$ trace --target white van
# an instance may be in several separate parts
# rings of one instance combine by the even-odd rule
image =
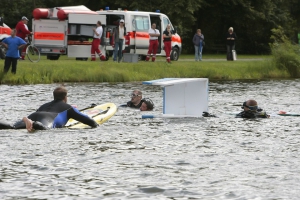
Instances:
[[[3,19],[4,18],[0,17],[0,59],[4,59],[5,57],[6,52],[6,48],[5,47],[1,45],[1,41],[10,36],[11,32],[11,31],[10,27],[5,24]]]
[[[171,24],[171,29],[176,32],[176,31],[168,17],[164,14],[157,12],[144,12],[138,11],[116,10],[101,10],[96,13],[106,16],[106,25],[104,29],[104,34],[103,34],[106,47],[106,51],[108,51],[111,56],[113,52],[113,48],[111,45],[112,34],[114,29],[118,24],[120,19],[124,19],[127,33],[125,37],[125,44],[123,50],[124,53],[131,53],[138,54],[140,59],[143,60],[145,59],[148,51],[149,43],[149,36],[148,31],[151,27],[151,23],[156,23],[156,27],[160,32],[161,34],[159,38],[159,45],[157,53],[157,56],[165,56],[165,52],[163,46],[163,32],[166,28],[167,24]],[[171,60],[178,60],[180,53],[181,55],[182,45],[181,38],[177,33],[172,36],[172,43]]]

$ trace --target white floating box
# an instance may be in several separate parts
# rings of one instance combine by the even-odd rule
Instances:
[[[208,83],[209,82],[207,78],[166,78],[162,79],[148,81],[144,81],[143,84],[150,85],[157,85],[163,87],[163,114],[170,117],[175,116],[174,117],[202,117],[203,112],[208,112],[208,98],[209,98],[208,94],[209,90]],[[144,115],[143,118],[146,118]],[[153,117],[146,117],[151,118]]]

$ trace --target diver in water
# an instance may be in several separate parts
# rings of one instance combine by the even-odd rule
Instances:
[[[268,118],[270,117],[263,109],[259,108],[256,101],[254,100],[249,100],[244,102],[242,107],[241,108],[245,110],[236,115],[236,118]]]
[[[141,100],[142,104],[141,103],[140,111],[152,111],[154,107],[154,104],[151,99],[147,98],[147,99],[145,98]]]
[[[88,125],[94,128],[98,126],[98,125],[93,119],[82,113],[78,110],[67,103],[67,90],[63,87],[57,87],[53,92],[54,100],[50,102],[44,104],[35,112],[31,114],[27,117],[24,117],[13,125],[4,122],[0,122],[0,129],[22,129],[26,128],[29,132],[33,130],[44,130],[52,128],[63,128],[70,118],[71,118]]]

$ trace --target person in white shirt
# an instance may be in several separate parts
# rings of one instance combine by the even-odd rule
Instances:
[[[148,53],[147,54],[146,61],[150,61],[149,60],[152,52],[152,62],[154,62],[156,58],[156,54],[158,49],[158,38],[160,35],[160,33],[158,29],[156,29],[156,25],[154,22],[148,32],[150,37]]]
[[[98,28],[93,28],[93,32],[94,32],[92,44],[91,49],[91,61],[95,61],[96,59],[96,52],[99,55],[100,59],[100,60],[105,61],[106,59],[105,55],[102,54],[100,49],[99,48],[100,43],[103,31],[103,29],[101,25],[101,23],[99,20],[96,25],[97,27]]]
[[[119,26],[117,26],[114,30],[114,34],[113,38],[114,38],[113,42],[114,48],[114,56],[113,60],[116,62],[118,56],[118,62],[120,62],[122,58],[122,51],[123,47],[124,37],[126,34],[126,27],[124,25],[124,19],[121,19],[119,22]]]

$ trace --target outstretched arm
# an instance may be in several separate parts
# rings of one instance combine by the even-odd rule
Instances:
[[[72,118],[80,122],[90,126],[93,128],[94,128],[98,126],[97,122],[88,116],[82,113],[76,109],[74,108],[72,108],[68,110],[68,118]]]

